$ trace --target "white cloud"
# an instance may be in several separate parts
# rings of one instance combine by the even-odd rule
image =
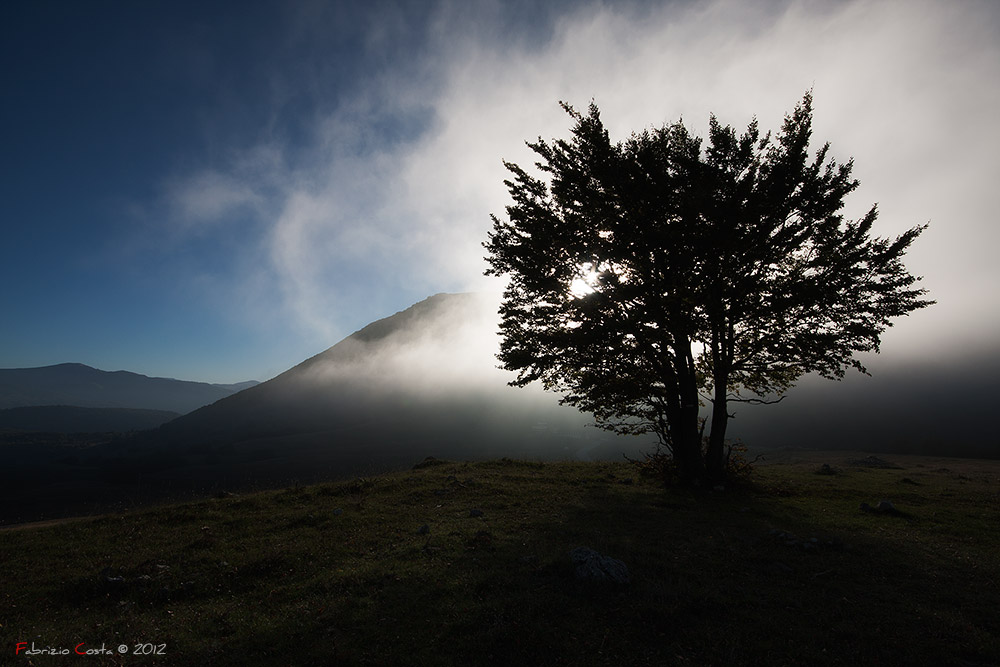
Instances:
[[[854,156],[862,186],[850,199],[848,213],[856,217],[878,200],[882,214],[876,233],[889,237],[930,220],[933,226],[911,251],[911,270],[925,276],[940,304],[901,323],[890,336],[915,354],[946,341],[988,336],[993,327],[982,320],[998,317],[968,306],[969,300],[991,305],[988,312],[997,313],[996,274],[991,258],[996,243],[989,183],[997,176],[990,156],[1000,137],[992,116],[1000,100],[1000,50],[987,21],[982,20],[988,4],[860,2],[767,4],[721,2],[656,8],[647,14],[620,12],[608,5],[582,10],[562,20],[550,45],[536,52],[507,51],[501,43],[477,48],[445,64],[447,85],[436,101],[441,126],[409,154],[404,177],[411,186],[413,209],[428,212],[424,224],[441,238],[438,262],[468,276],[480,267],[478,245],[488,227],[484,212],[502,213],[507,197],[501,186],[500,156],[528,165],[532,160],[521,144],[526,138],[565,136],[570,122],[554,104],[560,98],[581,107],[595,98],[613,135],[622,138],[630,131],[682,118],[696,131],[704,132],[709,111],[725,122],[743,127],[756,114],[765,129],[778,129],[783,115],[811,87],[816,99],[815,146],[829,139],[839,160]]]
[[[325,337],[346,333],[343,327],[374,318],[380,292],[476,289],[485,285],[481,244],[490,226],[489,213],[501,214],[507,201],[501,157],[527,165],[534,160],[522,142],[537,137],[566,136],[570,123],[557,100],[583,107],[594,98],[615,138],[632,131],[682,118],[695,132],[705,133],[709,111],[739,128],[757,114],[764,129],[774,129],[807,89],[814,88],[816,143],[829,139],[839,160],[854,156],[862,186],[851,198],[848,214],[857,215],[878,200],[882,216],[877,233],[890,236],[930,219],[932,227],[911,252],[913,272],[924,275],[940,305],[901,324],[899,338],[911,351],[929,346],[917,337],[948,338],[957,322],[973,333],[998,311],[991,256],[995,245],[992,153],[1000,138],[992,117],[1000,102],[1000,49],[994,35],[995,8],[987,2],[740,2],[724,1],[622,8],[608,2],[577,6],[559,19],[545,44],[498,33],[457,4],[440,3],[431,23],[432,42],[398,67],[381,70],[316,124],[317,144],[304,161],[288,166],[273,147],[248,152],[226,172],[207,172],[191,180],[175,199],[190,220],[213,220],[241,207],[257,210],[270,230],[263,238],[271,271],[286,297],[286,307],[303,329]],[[408,123],[421,130],[388,140],[383,130]]]

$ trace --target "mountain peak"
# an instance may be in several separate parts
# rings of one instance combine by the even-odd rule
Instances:
[[[419,320],[428,319],[440,315],[442,310],[462,307],[470,305],[481,299],[481,295],[474,293],[437,293],[393,315],[375,321],[352,334],[348,338],[367,342],[371,342],[381,339],[412,326]]]

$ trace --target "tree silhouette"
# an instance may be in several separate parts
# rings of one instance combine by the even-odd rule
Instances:
[[[512,162],[503,162],[514,178],[505,181],[513,201],[504,220],[495,216],[486,244],[489,275],[506,276],[509,280],[501,307],[501,365],[516,372],[515,387],[538,381],[547,389],[563,394],[561,402],[593,413],[599,426],[623,434],[655,433],[687,481],[723,478],[729,401],[774,402],[805,372],[839,380],[849,366],[867,372],[854,354],[879,350],[880,337],[894,318],[931,304],[901,262],[906,250],[926,226],[916,226],[892,241],[870,236],[877,208],[855,221],[841,216],[844,198],[859,186],[851,176],[853,161],[841,165],[828,158],[829,143],[809,157],[813,103],[809,92],[785,119],[780,133],[761,136],[755,119],[741,135],[711,117],[707,147],[680,122],[633,134],[624,142],[612,143],[593,102],[586,115],[562,105],[575,122],[569,138],[527,144],[539,157],[537,178]],[[708,439],[699,413],[703,398],[713,405]]]

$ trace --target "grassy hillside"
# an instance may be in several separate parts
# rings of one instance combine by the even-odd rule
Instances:
[[[0,646],[4,664],[67,664],[76,656],[15,655],[17,641],[36,648],[105,649],[114,655],[91,655],[87,665],[203,665],[983,665],[1000,663],[1000,463],[895,456],[890,462],[842,453],[786,455],[758,468],[754,488],[711,491],[664,490],[627,463],[442,462],[377,477],[157,508],[140,512],[0,530],[0,559],[6,572],[0,608]],[[626,586],[577,581],[568,551],[585,545],[627,564],[632,582]],[[893,501],[896,512],[862,511],[884,499]],[[163,655],[116,655],[118,646],[157,652]]]

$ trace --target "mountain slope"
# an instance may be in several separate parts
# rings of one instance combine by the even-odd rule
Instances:
[[[392,316],[373,323],[273,379],[166,424],[150,436],[153,443],[181,445],[187,450],[241,447],[267,457],[291,456],[291,450],[308,451],[328,462],[345,460],[379,466],[410,462],[428,455],[462,456],[468,458],[519,454],[538,457],[585,457],[589,449],[614,441],[612,436],[586,426],[592,418],[557,404],[557,398],[538,389],[517,389],[506,386],[512,375],[496,369],[496,304],[485,296],[469,294],[438,294]]]
[[[93,408],[121,408],[162,410],[184,414],[232,394],[252,383],[240,383],[236,385],[221,385],[146,376],[126,371],[107,372],[77,363],[66,363],[46,367],[13,369],[0,369],[0,409],[33,406],[71,406]]]

